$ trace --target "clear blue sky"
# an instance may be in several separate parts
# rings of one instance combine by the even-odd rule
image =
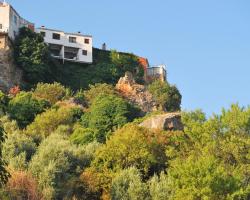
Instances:
[[[227,107],[232,103],[237,102],[241,105],[246,106],[250,104],[250,93],[249,89],[250,83],[250,0],[136,0],[128,0],[124,1],[110,0],[14,0],[7,1],[12,4],[21,15],[33,22],[38,26],[44,25],[47,27],[61,29],[72,32],[77,31],[93,35],[95,48],[106,42],[109,48],[131,52],[148,58],[151,64],[157,64],[164,63],[168,65],[168,81],[178,86],[183,96],[182,108],[190,110],[201,107],[207,114],[218,113],[222,107]]]

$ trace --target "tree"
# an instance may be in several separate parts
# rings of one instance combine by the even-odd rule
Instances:
[[[96,132],[95,138],[96,138],[98,142],[104,142],[109,134],[125,124],[131,120],[130,117],[130,106],[126,101],[121,98],[114,95],[100,95],[95,98],[95,99],[91,105],[88,112],[85,113],[82,118],[82,122],[84,127],[90,128],[97,131]]]
[[[39,141],[43,138],[47,137],[48,136],[52,133],[61,125],[73,125],[74,121],[74,113],[71,108],[62,108],[64,107],[57,109],[53,108],[39,115],[37,115],[33,123],[28,126],[26,130],[26,134],[30,135]]]
[[[179,91],[176,86],[171,86],[169,83],[160,81],[161,80],[156,80],[148,86],[148,89],[155,99],[160,106],[161,106],[162,110],[171,111],[179,111],[180,109],[181,101],[182,97]]]
[[[127,200],[141,200],[141,199],[145,200],[149,199],[147,184],[143,183],[139,172],[136,168],[129,168],[122,171],[113,179],[111,187],[111,199],[114,200],[122,200],[120,199]]]
[[[57,101],[62,100],[63,97],[65,97],[66,93],[67,92],[65,87],[59,83],[56,83],[56,82],[52,84],[44,83],[38,83],[36,88],[33,93],[33,96],[38,99],[43,99],[49,102],[50,102],[51,105],[55,104]]]
[[[70,140],[75,144],[82,145],[90,143],[97,139],[96,137],[95,139],[95,130],[93,130],[89,128],[85,128],[80,126],[76,126],[74,129],[74,131],[70,137]]]
[[[83,147],[78,148],[77,146],[71,144],[67,137],[60,135],[56,134],[52,134],[44,140],[38,148],[37,153],[33,157],[29,165],[29,169],[32,173],[34,177],[38,180],[39,188],[42,192],[45,199],[71,199],[75,196],[77,196],[77,192],[80,192],[80,195],[84,196],[84,190],[82,194],[80,190],[82,186],[79,177],[80,173],[79,169],[83,169],[89,165],[93,155],[91,151],[95,151],[96,145],[90,147],[82,148]],[[75,184],[79,181],[79,185]]]
[[[19,30],[19,34],[15,41],[15,58],[18,66],[20,66],[24,71],[24,77],[27,82],[32,85],[33,85],[39,82],[47,82],[51,80],[52,75],[50,67],[50,59],[48,47],[44,42],[42,35],[36,33],[31,31],[29,28],[24,27]]]
[[[18,94],[12,99],[10,101],[8,107],[8,112],[11,118],[17,121],[19,126],[22,128],[26,127],[26,126],[32,122],[37,114],[42,113],[45,109],[49,107],[49,103],[43,100],[40,101],[32,97],[32,93],[30,92],[21,92]]]
[[[115,174],[126,168],[133,167],[137,168],[142,174],[144,178],[148,178],[155,173],[159,173],[161,170],[165,169],[166,158],[164,150],[165,148],[165,139],[161,138],[165,136],[155,134],[144,128],[133,125],[126,125],[121,129],[117,131],[111,136],[107,142],[96,151],[95,156],[90,168],[89,168],[83,173],[83,177],[88,177],[85,179],[89,179],[89,183],[96,188],[101,188],[105,193],[109,193],[110,185],[112,180],[115,176]],[[157,146],[157,152],[155,147]]]

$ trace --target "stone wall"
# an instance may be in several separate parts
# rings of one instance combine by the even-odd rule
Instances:
[[[4,34],[0,34],[0,90],[6,92],[12,87],[16,85],[20,85],[21,84],[22,76],[22,70],[19,68],[15,66],[14,62],[13,53],[13,49],[11,43],[8,38],[8,36]]]

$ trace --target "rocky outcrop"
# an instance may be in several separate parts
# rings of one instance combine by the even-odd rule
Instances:
[[[147,119],[140,124],[140,126],[151,129],[160,130],[183,130],[183,125],[181,121],[181,114],[178,112],[174,113],[167,113],[153,116]]]
[[[12,87],[16,85],[20,85],[22,78],[22,70],[15,66],[13,58],[13,51],[10,44],[6,44],[5,46],[1,46],[0,51],[0,90],[5,91],[5,92],[9,90]],[[3,38],[0,38],[1,40],[1,42],[3,42]],[[2,36],[0,36],[0,37],[4,37]]]
[[[137,84],[134,79],[132,73],[128,72],[126,72],[125,76],[120,78],[119,82],[117,83],[116,88],[120,94],[132,104],[137,105],[144,113],[149,112],[156,111],[158,107],[157,103],[154,101],[152,96],[149,92],[145,87],[145,86]]]

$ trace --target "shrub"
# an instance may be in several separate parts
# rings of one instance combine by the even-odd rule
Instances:
[[[44,83],[38,83],[36,89],[34,90],[33,95],[34,97],[39,99],[43,99],[51,103],[51,105],[55,104],[57,101],[62,100],[63,96],[64,98],[66,94],[66,88],[59,83],[56,83],[56,82],[52,84]]]
[[[172,86],[167,83],[168,82],[163,82],[159,80],[156,80],[148,86],[148,89],[152,94],[154,98],[160,106],[161,106],[162,110],[171,111],[176,111],[180,110],[181,101],[182,97],[176,86]]]
[[[4,115],[6,111],[8,102],[9,100],[7,96],[0,90],[0,116]]]
[[[26,127],[29,124],[33,121],[36,115],[44,111],[49,106],[48,102],[44,101],[40,101],[32,97],[32,93],[28,92],[22,92],[17,95],[17,96],[10,100],[8,107],[8,112],[10,116],[10,118],[16,120],[19,126],[22,128]]]

